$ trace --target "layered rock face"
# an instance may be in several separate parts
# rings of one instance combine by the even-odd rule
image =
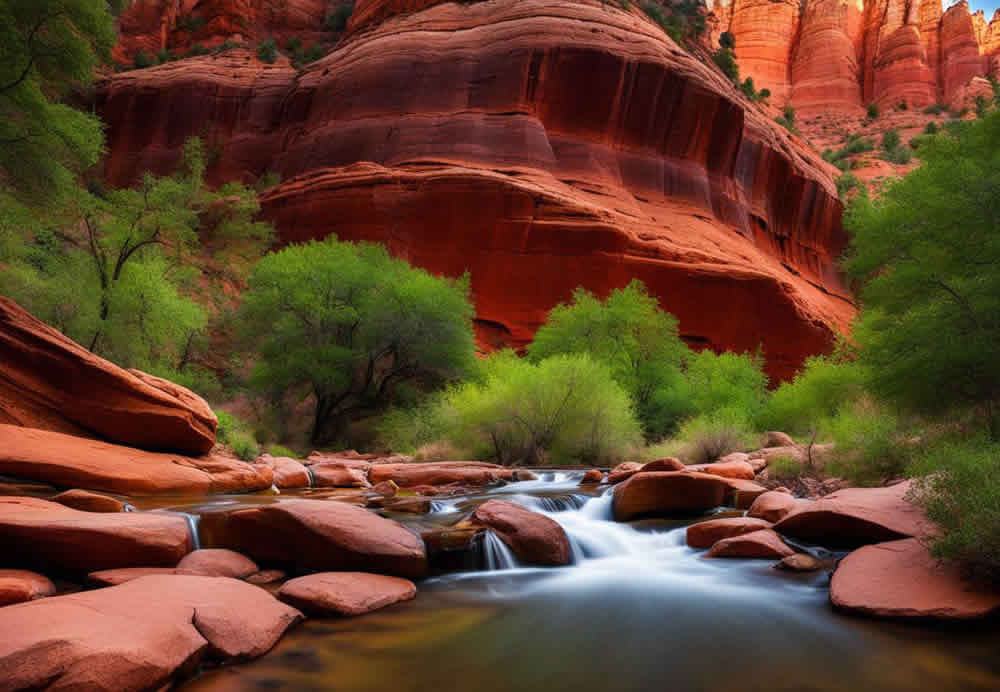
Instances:
[[[998,71],[996,59],[1000,51],[1000,12],[988,24],[981,11],[971,16],[965,0],[942,12],[942,0],[802,0],[789,12],[785,3],[759,0],[735,0],[731,6],[714,8],[711,24],[716,42],[720,32],[729,31],[734,36],[742,76],[751,76],[757,84],[771,88],[776,105],[789,104],[810,113],[821,110],[850,111],[871,102],[888,107],[900,105],[920,107],[939,102],[955,107],[967,106],[969,81]],[[779,56],[790,55],[783,73]]]
[[[596,1],[548,1],[418,4],[374,1],[360,4],[347,36],[332,53],[298,73],[282,64],[260,65],[251,53],[237,50],[113,76],[100,87],[99,108],[109,127],[108,180],[126,185],[144,170],[169,171],[186,136],[201,134],[220,155],[210,173],[215,179],[254,179],[270,169],[285,181],[262,196],[263,209],[287,242],[337,234],[341,239],[383,241],[391,252],[433,272],[455,276],[470,271],[482,346],[525,345],[551,308],[581,285],[602,294],[639,277],[679,320],[681,332],[694,345],[742,351],[763,346],[771,375],[789,376],[806,355],[827,349],[835,332],[845,329],[855,310],[833,267],[844,245],[839,202],[826,168],[763,115],[749,108],[724,77],[678,48],[638,10],[628,12]]]

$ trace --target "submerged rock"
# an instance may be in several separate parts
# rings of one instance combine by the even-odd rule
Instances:
[[[245,578],[260,571],[258,565],[244,555],[228,549],[199,549],[185,555],[176,566],[178,570],[182,570],[190,574],[206,576]]]
[[[79,489],[65,491],[52,498],[53,501],[78,510],[93,512],[120,512],[125,511],[125,504],[110,496]]]
[[[246,660],[265,654],[302,615],[258,587],[228,578],[160,575],[143,577],[117,586],[50,598],[0,609],[0,668],[5,674],[0,686],[6,690],[40,689],[45,687],[100,692],[134,692],[167,688],[180,676],[191,674],[204,658],[225,662]]]
[[[731,517],[729,518],[715,519],[699,522],[688,527],[686,533],[686,541],[689,546],[695,548],[709,548],[720,540],[765,529],[771,528],[771,523],[762,519],[742,517]]]
[[[412,599],[416,594],[416,588],[412,581],[396,577],[356,572],[326,572],[299,577],[284,583],[278,593],[278,598],[312,616],[354,616],[366,613],[403,601]]]
[[[906,482],[883,488],[851,488],[837,491],[814,502],[803,502],[776,525],[774,530],[787,535],[831,546],[854,546],[880,542],[906,537],[919,537],[934,533],[936,527],[926,518],[921,509],[905,499],[911,483]]]
[[[532,564],[558,566],[570,564],[571,560],[571,551],[568,538],[563,527],[550,518],[516,504],[500,500],[490,500],[478,507],[472,516],[472,520],[490,528],[507,544],[521,561]]]
[[[931,618],[965,620],[985,617],[1000,611],[1000,592],[987,590],[964,580],[955,566],[938,562],[918,539],[911,538],[867,546],[853,552],[841,561],[831,579],[830,598],[834,606],[857,613],[878,617],[903,618]]]
[[[57,591],[51,580],[43,575],[31,571],[15,569],[0,569],[0,607],[20,603],[54,595]]]
[[[91,571],[123,567],[148,566],[174,566],[193,547],[187,520],[179,515],[148,512],[106,513],[85,512],[41,499],[25,497],[0,497],[0,551],[8,562],[31,567],[45,567]]]
[[[784,543],[780,536],[774,531],[769,528],[756,531],[723,539],[715,543],[705,556],[711,558],[723,557],[746,558],[782,558],[793,555],[795,551]]]
[[[278,502],[234,511],[226,517],[222,530],[222,543],[257,560],[292,564],[315,570],[360,570],[385,573],[414,578],[424,576],[427,568],[426,555],[421,539],[399,524],[356,506],[340,502],[305,499]]]
[[[123,444],[148,450],[168,450],[197,455],[207,453],[214,446],[217,424],[215,414],[202,398],[183,387],[136,370],[125,370],[83,348],[55,329],[37,319],[8,298],[0,296],[0,423],[10,424],[80,435],[95,435]]]

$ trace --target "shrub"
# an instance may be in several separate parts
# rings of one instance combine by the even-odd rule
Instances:
[[[923,112],[924,114],[933,115],[939,115],[945,112],[947,109],[945,106],[939,103],[936,103],[924,109]]]
[[[840,410],[856,401],[863,394],[864,376],[861,366],[855,362],[844,357],[815,356],[807,359],[802,370],[790,381],[782,383],[770,396],[761,419],[763,428],[786,430],[794,434],[806,434],[816,431],[837,414]]]
[[[762,371],[763,360],[758,356],[728,352],[718,355],[707,349],[688,357],[684,376],[687,381],[687,398],[694,415],[722,416],[728,419],[737,419],[749,423],[757,420],[761,413],[767,396],[767,377]]]
[[[794,109],[790,106],[785,106],[783,110],[783,115],[776,118],[776,122],[777,122],[790,131],[797,134],[799,131],[796,124],[796,114]]]
[[[229,445],[236,456],[244,461],[249,461],[255,459],[259,453],[259,446],[256,441],[250,434],[242,432],[236,432],[231,435]]]
[[[883,152],[880,157],[887,161],[898,164],[908,164],[912,157],[912,151],[907,147],[902,145],[899,132],[894,128],[888,130],[883,134],[882,143]]]
[[[739,68],[734,55],[731,49],[725,47],[721,47],[712,54],[713,60],[723,73],[735,84],[739,81]]]
[[[867,117],[871,120],[877,119],[880,115],[880,110],[878,104],[873,102],[867,105]]]
[[[213,52],[216,54],[224,53],[237,48],[241,48],[241,44],[231,40],[227,40],[215,48]]]
[[[136,69],[142,69],[147,68],[156,64],[156,62],[151,55],[143,50],[141,50],[134,56],[133,64]]]
[[[209,54],[211,51],[199,43],[194,43],[185,55],[185,57],[191,57]]]
[[[729,31],[720,33],[719,44],[721,48],[732,50],[735,48],[735,40],[732,34]]]
[[[345,3],[337,6],[334,11],[327,15],[324,24],[324,29],[329,32],[338,33],[343,32],[354,8],[353,3]]]
[[[175,58],[171,52],[167,49],[161,49],[157,54],[157,63],[162,64],[173,61]]]
[[[275,62],[277,55],[277,45],[274,39],[266,39],[258,44],[257,51],[257,56],[262,62],[271,63]]]
[[[276,457],[287,457],[295,459],[300,458],[300,455],[293,450],[285,446],[278,444],[271,444],[268,449],[269,454]]]
[[[990,582],[994,585],[1000,584],[1000,476],[997,472],[997,460],[1000,456],[1000,446],[982,439],[971,439],[935,444],[916,461],[912,470],[924,476],[917,481],[914,496],[916,501],[925,508],[929,518],[941,526],[942,532],[931,546],[933,554],[940,558],[957,561],[970,575]]]
[[[968,114],[969,110],[967,107],[963,107],[963,108],[955,110],[949,110],[949,116],[953,119],[962,119]]]
[[[901,142],[900,136],[898,130],[894,129],[890,129],[883,134],[882,141],[882,147],[885,151],[889,151],[898,148]]]
[[[851,172],[846,172],[842,175],[837,177],[835,181],[839,199],[844,200],[848,193],[856,189],[860,183],[859,179]]]
[[[898,416],[870,397],[863,397],[849,407],[843,408],[830,420],[829,425],[835,445],[833,454],[826,463],[827,470],[833,475],[846,478],[859,485],[879,485],[890,479],[901,477],[912,459],[913,447],[904,434],[904,429]]]
[[[444,461],[460,459],[463,455],[450,441],[444,440],[440,440],[432,442],[426,443],[415,450],[413,455],[416,461]]]
[[[218,421],[216,438],[219,443],[230,447],[239,458],[245,461],[255,458],[259,452],[259,447],[248,424],[235,416],[224,411],[215,411]]]
[[[802,473],[804,469],[803,463],[797,458],[790,456],[777,456],[769,459],[767,467],[768,477],[771,480],[780,481],[789,481],[799,477]]]
[[[750,423],[737,412],[731,410],[694,417],[682,424],[676,437],[685,442],[680,455],[686,463],[693,464],[711,463],[728,454],[745,450],[749,439],[754,435]]]
[[[975,110],[977,117],[981,119],[985,117],[988,111],[989,103],[986,97],[982,94],[977,94],[975,98]]]
[[[258,191],[262,191],[280,184],[281,180],[281,176],[279,173],[271,171],[265,171],[258,179],[254,187]]]
[[[933,121],[927,123],[924,130],[924,134],[929,135],[934,135],[939,132],[939,128],[937,124]]]
[[[446,433],[443,409],[440,399],[436,397],[431,397],[415,406],[407,408],[397,407],[392,408],[383,415],[376,426],[378,441],[383,448],[399,453],[414,453],[421,448],[439,442]]]
[[[649,18],[657,24],[677,43],[685,43],[697,38],[705,32],[706,24],[703,9],[704,5],[698,0],[678,0],[665,5],[654,2],[648,2],[642,5],[643,10]]]
[[[451,389],[443,397],[443,415],[449,432],[446,437],[483,458],[491,458],[501,463],[568,463],[607,464],[620,459],[635,448],[641,439],[641,430],[628,394],[612,377],[609,368],[584,354],[557,355],[537,363],[519,359],[509,351],[491,356],[484,382],[467,382]]]

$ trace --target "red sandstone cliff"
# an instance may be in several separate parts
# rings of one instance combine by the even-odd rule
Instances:
[[[250,51],[237,50],[115,75],[99,86],[99,107],[108,129],[107,179],[116,184],[130,183],[142,170],[169,170],[185,137],[199,133],[218,154],[209,173],[217,180],[235,177],[251,180],[269,170],[281,173],[283,183],[262,196],[264,211],[288,242],[327,235],[381,241],[394,253],[435,272],[455,275],[470,270],[481,337],[489,345],[525,345],[550,308],[580,285],[602,293],[638,277],[679,317],[681,334],[697,345],[744,350],[762,346],[772,375],[789,376],[806,355],[827,349],[835,333],[846,329],[854,310],[834,268],[845,241],[840,225],[841,208],[825,164],[744,100],[720,73],[691,57],[641,14],[596,1],[498,0],[469,4],[370,0],[360,3],[345,38],[329,55],[298,73],[283,61],[263,66]]]

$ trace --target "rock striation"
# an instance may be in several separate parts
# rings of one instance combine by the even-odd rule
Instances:
[[[391,252],[435,273],[455,276],[470,271],[481,347],[526,345],[551,308],[581,285],[602,295],[638,277],[679,320],[681,333],[693,346],[744,351],[763,346],[771,376],[786,377],[810,354],[826,350],[855,314],[835,267],[846,240],[840,224],[841,207],[827,166],[739,94],[719,72],[679,48],[635,7],[631,12],[596,0],[530,0],[458,4],[372,0],[359,4],[346,35],[327,56],[297,72],[286,62],[260,63],[252,50],[237,49],[113,75],[99,85],[97,107],[109,128],[106,178],[115,185],[128,184],[144,171],[167,172],[175,163],[184,137],[201,134],[219,154],[208,174],[212,180],[255,180],[267,171],[279,173],[283,182],[262,194],[263,212],[289,243],[336,233],[341,239],[385,242]],[[708,306],[724,306],[732,319],[719,320]],[[588,89],[580,89],[580,74],[588,75]]]

